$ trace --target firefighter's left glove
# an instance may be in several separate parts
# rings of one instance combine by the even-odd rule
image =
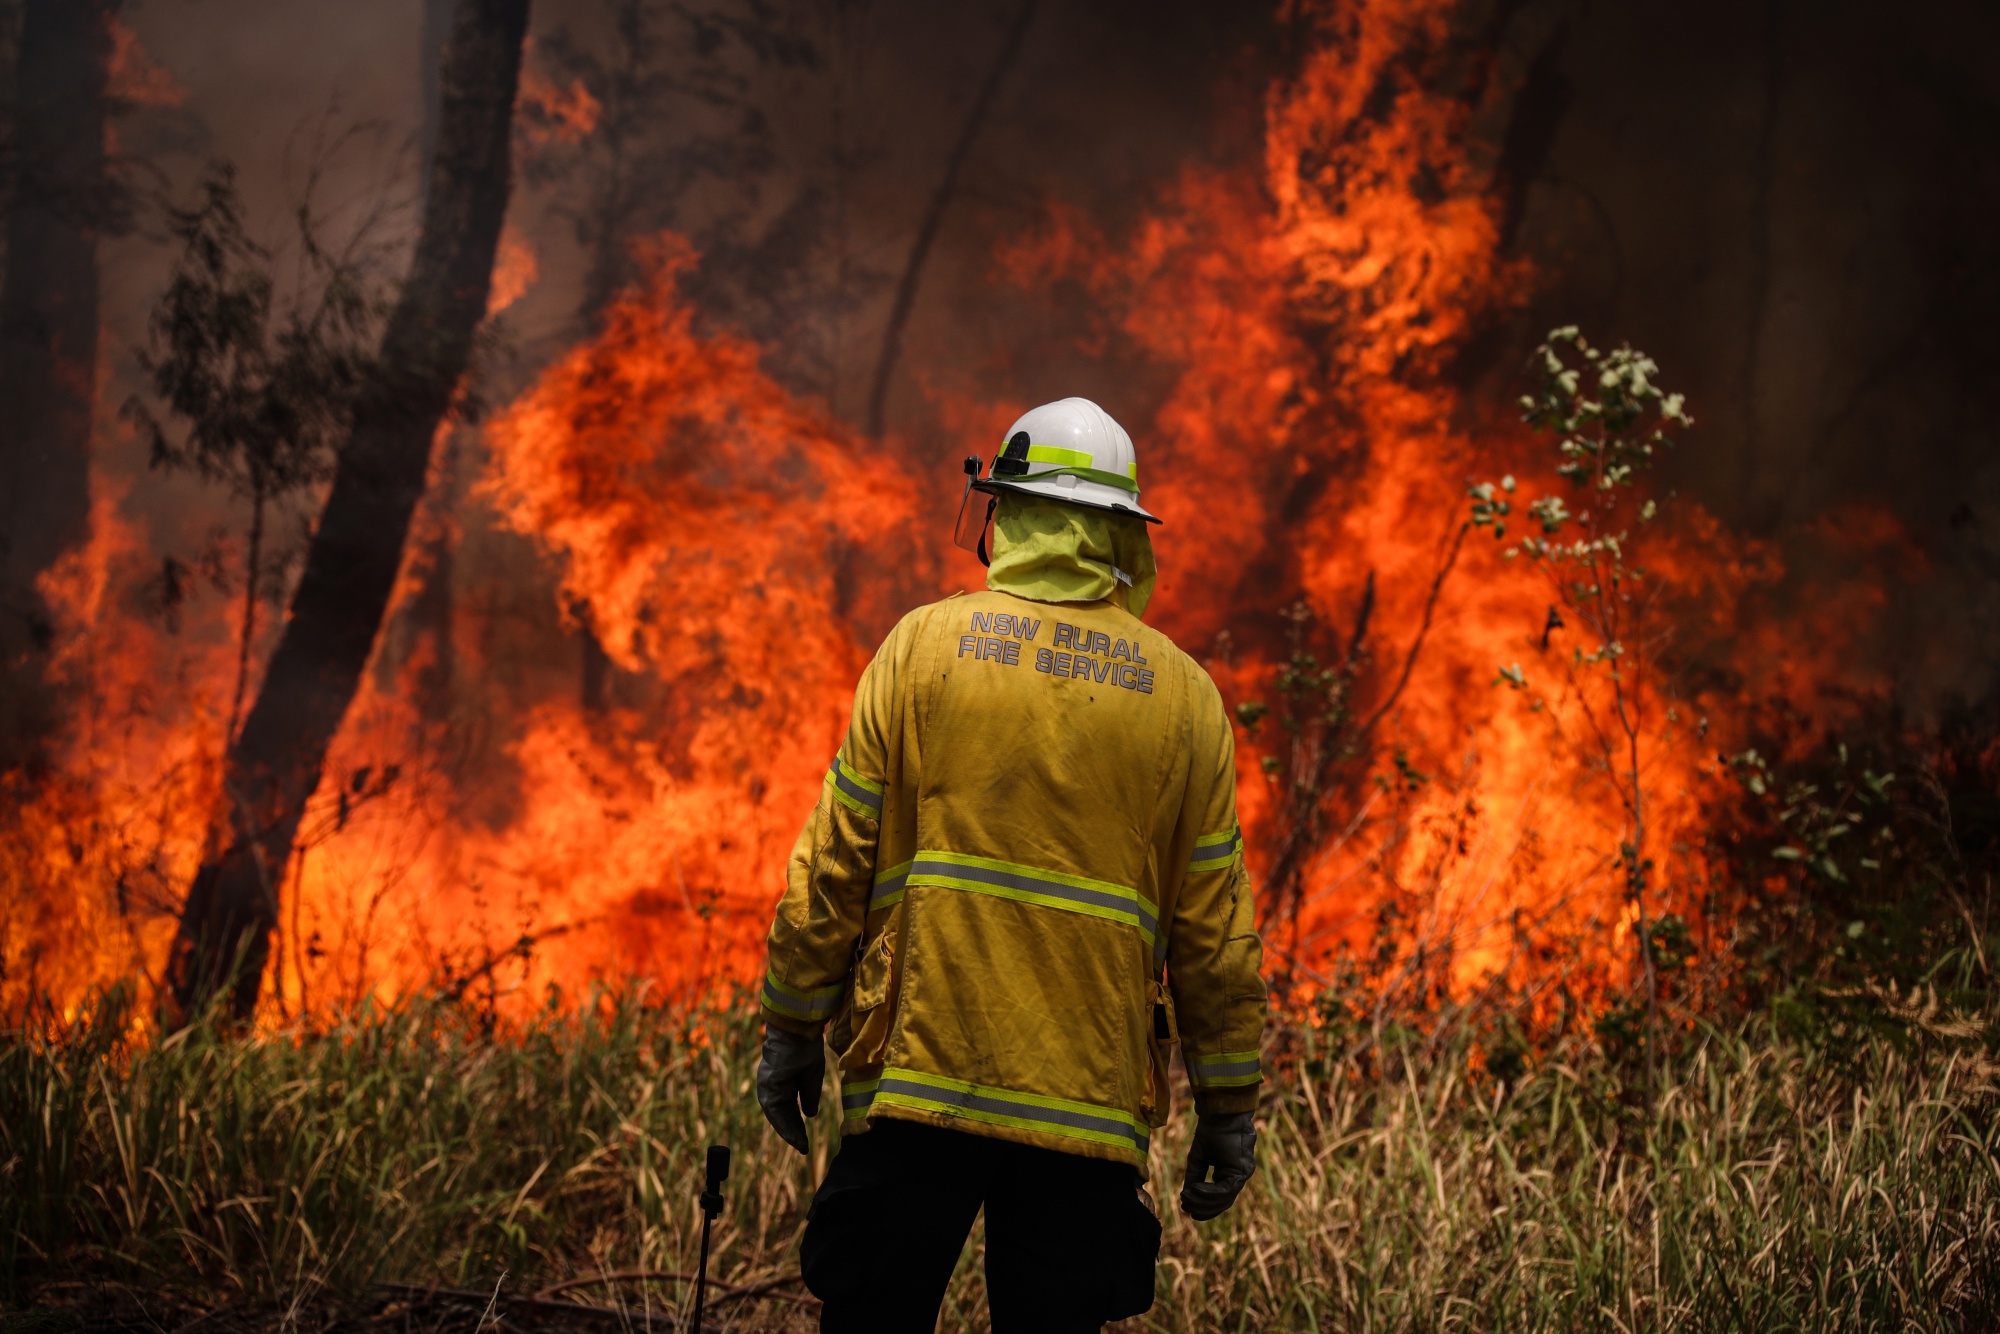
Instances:
[[[818,1035],[806,1037],[779,1028],[767,1027],[757,1078],[757,1098],[766,1117],[778,1135],[803,1155],[810,1152],[806,1123],[818,1114],[824,1080],[826,1059],[824,1043]]]
[[[1183,1211],[1195,1221],[1210,1221],[1230,1208],[1254,1171],[1257,1133],[1251,1111],[1200,1115],[1189,1152],[1186,1174],[1180,1200]],[[1208,1180],[1210,1167],[1214,1168],[1214,1180]]]

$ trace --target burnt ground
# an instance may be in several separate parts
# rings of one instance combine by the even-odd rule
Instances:
[[[27,1304],[0,1311],[0,1334],[650,1334],[688,1329],[672,1312],[634,1300],[621,1305],[587,1303],[558,1295],[391,1284],[374,1284],[355,1297],[313,1286],[280,1298],[245,1299],[210,1308],[175,1292],[106,1282],[67,1282],[42,1285]],[[793,1278],[739,1287],[712,1283],[703,1328],[712,1331],[791,1331],[816,1327],[817,1304]]]

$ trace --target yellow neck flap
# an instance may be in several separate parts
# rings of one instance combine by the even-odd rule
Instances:
[[[1139,518],[1014,492],[1001,492],[995,514],[992,555],[987,587],[1044,602],[1088,602],[1108,599],[1136,617],[1142,617],[1155,585],[1156,569],[1147,523]]]

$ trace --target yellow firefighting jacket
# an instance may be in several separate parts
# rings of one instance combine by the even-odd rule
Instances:
[[[857,1133],[879,1116],[926,1122],[1144,1166],[1150,1131],[1166,1118],[1168,1046],[1178,1039],[1201,1111],[1251,1110],[1256,1102],[1266,995],[1234,801],[1234,740],[1218,690],[1194,661],[1122,608],[1125,591],[1088,603],[1049,603],[994,590],[958,596],[911,611],[884,642],[858,686],[849,729],[789,862],[788,884],[772,927],[762,1004],[767,1022],[808,1035],[825,1029],[839,1060],[844,1132]]]

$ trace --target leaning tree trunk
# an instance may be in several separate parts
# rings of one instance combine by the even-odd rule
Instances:
[[[115,0],[29,0],[23,13],[17,59],[15,178],[6,224],[5,280],[0,286],[0,772],[32,761],[55,717],[44,676],[53,627],[36,579],[86,536],[89,506],[89,448],[98,356],[97,236],[106,201],[105,96]]]
[[[223,804],[213,849],[191,886],[168,964],[172,999],[186,1017],[226,986],[239,1018],[254,1008],[277,914],[277,889],[289,861],[304,805],[318,784],[325,756],[345,716],[381,626],[427,471],[434,437],[468,363],[475,329],[482,319],[509,189],[511,120],[530,0],[458,0],[443,68],[438,143],[410,276],[385,330],[378,367],[360,401],[279,642],[248,718],[226,760]]]

